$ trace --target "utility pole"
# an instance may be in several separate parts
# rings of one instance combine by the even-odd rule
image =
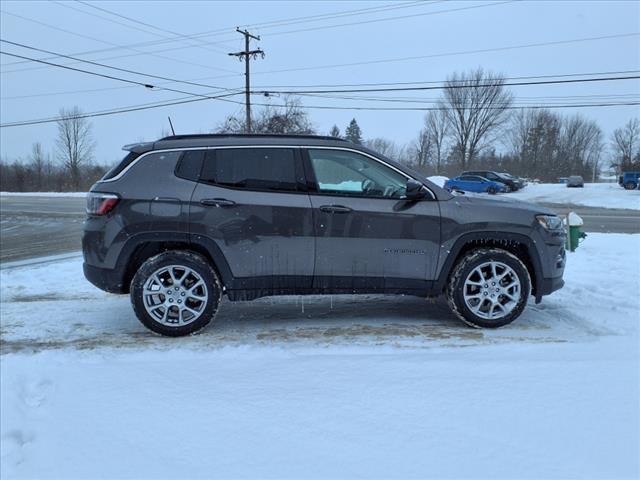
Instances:
[[[246,133],[252,133],[251,115],[250,94],[250,60],[259,57],[264,58],[265,54],[260,48],[254,50],[250,50],[250,39],[260,40],[260,37],[251,34],[246,30],[241,30],[237,26],[236,31],[244,36],[245,40],[245,47],[244,51],[233,53],[229,53],[230,56],[236,56],[240,60],[245,59],[245,93],[246,115]]]

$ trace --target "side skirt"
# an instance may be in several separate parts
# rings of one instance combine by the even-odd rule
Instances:
[[[266,277],[234,278],[230,287],[225,290],[230,301],[247,301],[268,296],[295,295],[385,294],[408,295],[424,297],[438,295],[434,288],[434,282],[429,280],[374,277],[314,277],[314,287],[308,288],[300,286],[309,284],[309,278],[297,276],[264,276]]]

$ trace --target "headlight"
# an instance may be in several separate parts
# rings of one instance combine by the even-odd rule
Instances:
[[[562,221],[558,216],[552,215],[537,215],[536,218],[538,222],[545,230],[550,231],[554,231],[563,229],[563,225]]]

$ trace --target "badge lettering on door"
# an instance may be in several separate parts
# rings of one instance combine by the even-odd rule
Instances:
[[[398,254],[404,254],[421,255],[425,255],[425,250],[415,249],[390,248],[385,248],[383,253]]]

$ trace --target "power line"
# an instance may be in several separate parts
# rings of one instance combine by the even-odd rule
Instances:
[[[514,98],[514,101],[522,105],[533,104],[538,104],[541,102],[550,103],[563,103],[576,100],[584,101],[585,99],[589,100],[606,101],[617,101],[624,100],[631,101],[640,100],[640,94],[600,95],[594,95],[558,96],[546,96],[528,97],[518,96]],[[305,97],[331,100],[352,100],[357,101],[380,102],[415,104],[439,104],[440,98],[434,98],[380,97],[339,95],[311,94],[306,94]]]
[[[151,74],[144,73],[137,71],[113,66],[88,60],[82,59],[52,51],[39,48],[21,43],[15,42],[0,38],[0,42],[31,50],[49,54],[58,57],[74,60],[80,63],[85,63],[100,67],[147,77],[164,80],[174,83],[180,83],[194,86],[217,89],[225,91],[231,90],[216,86],[199,83],[183,80],[177,80],[172,78]],[[45,61],[41,62],[52,66],[57,64],[51,64]],[[57,65],[60,66],[68,67],[68,65]]]
[[[282,35],[296,33],[300,33],[340,27],[376,23],[388,21],[435,15],[446,13],[462,11],[490,7],[514,2],[517,0],[506,0],[496,2],[455,8],[422,13],[417,14],[368,20],[323,26],[313,27],[301,29],[270,33],[270,36]]]
[[[140,50],[124,45],[120,45],[94,37],[65,29],[43,22],[30,18],[3,10],[0,10],[2,14],[11,16],[55,30],[71,35],[105,44],[110,45],[118,49],[126,49],[136,52],[136,55],[148,55],[171,61],[209,69],[231,72],[232,71],[226,69],[213,67],[209,65],[206,65],[157,54],[161,52],[148,52]],[[3,68],[2,73],[9,73],[29,70],[33,68],[8,70]]]
[[[146,104],[135,106],[125,107],[121,109],[116,109],[90,113],[79,115],[78,118],[89,118],[127,113],[163,107],[177,105],[199,102],[201,101],[214,99],[225,100],[225,97],[230,96],[235,94],[226,94],[218,96],[203,98],[191,98],[177,101],[153,104]],[[0,124],[0,128],[6,128],[20,126],[24,126],[59,122],[60,117],[51,117],[44,119],[30,120]],[[238,104],[243,105],[239,102],[233,102]]]
[[[568,108],[606,107],[621,106],[633,106],[640,105],[640,101],[636,102],[622,102],[600,103],[569,104],[559,105],[538,105],[516,106],[494,107],[490,109],[525,110],[528,109],[545,109]],[[303,108],[310,109],[339,110],[354,110],[377,111],[416,111],[447,110],[450,108],[444,107],[370,107],[348,106],[307,105],[306,105]],[[285,105],[259,104],[255,103],[254,105],[278,107],[285,107]]]
[[[276,90],[270,91],[255,91],[251,93],[267,95],[275,94],[295,95],[314,94],[349,93],[384,92],[407,91],[438,90],[457,88],[470,88],[463,83],[450,85],[432,86],[400,87],[372,88],[373,89],[344,89],[322,90],[298,90],[280,91]],[[548,80],[521,82],[503,83],[504,86],[517,86],[540,85],[561,84],[612,81],[640,79],[638,75],[615,77],[601,77],[578,79]],[[501,79],[494,79],[492,83],[478,84],[474,84],[473,87],[488,87],[493,86],[498,82],[504,81]]]
[[[260,27],[271,28],[270,25],[277,26],[299,23],[310,22],[329,19],[335,17],[376,13],[387,10],[417,6],[429,5],[444,0],[438,0],[431,2],[422,1],[406,2],[402,4],[395,4],[348,11],[302,17],[296,17],[289,19],[253,24],[249,25],[251,27]],[[73,53],[72,55],[80,55],[98,53],[120,49],[131,49],[134,47],[141,47],[152,46],[169,43],[172,43],[181,39],[193,39],[200,40],[202,44],[207,45],[213,45],[225,43],[220,41],[214,42],[201,41],[199,37],[212,36],[219,34],[227,34],[232,27],[227,28],[186,35],[181,35],[180,38],[141,42],[120,46],[107,42],[101,42],[116,46],[110,48],[93,50]],[[2,11],[5,13],[25,20],[30,21],[71,34],[77,34],[63,29],[15,14]],[[176,47],[148,53],[157,53],[181,49],[186,47]],[[148,52],[133,51],[139,52],[129,56],[143,55]],[[18,64],[24,62],[15,62],[4,65],[7,66]],[[102,60],[117,58],[124,58],[122,57],[116,57],[102,58]],[[98,41],[96,38],[84,36],[87,38]],[[73,8],[65,4],[65,7]],[[22,70],[10,70],[13,71],[24,71]]]
[[[352,67],[366,65],[396,62],[462,55],[521,49],[543,47],[603,40],[636,36],[640,36],[639,32],[617,34],[556,41],[543,42],[482,49],[442,53],[426,55],[382,59],[345,63],[293,68],[256,72],[256,74],[261,74],[284,73],[296,71],[323,70],[331,68]]]
[[[307,29],[271,33],[270,35],[277,35],[310,31],[347,26],[393,20],[440,14],[487,7],[514,2],[516,0],[503,0],[503,1],[457,8],[436,11],[396,17],[386,17],[381,19],[377,19],[340,24],[315,27]],[[211,35],[216,32],[192,35],[185,35],[182,37],[195,39]],[[180,49],[184,47],[178,47],[176,48],[166,49],[149,52],[144,52],[139,54],[152,54]],[[26,69],[16,69],[4,72],[8,73],[29,70],[32,68]],[[439,3],[440,0],[436,0],[425,4]],[[123,56],[118,57],[110,57],[110,59],[117,58],[123,58]],[[126,56],[136,56],[136,54]],[[200,63],[195,65],[202,66]],[[272,73],[270,72],[260,72],[263,73]],[[288,72],[293,70],[284,70]],[[279,26],[285,25],[281,23]],[[162,42],[155,42],[157,44]]]
[[[357,83],[341,84],[289,85],[268,85],[256,87],[261,89],[282,88],[322,88],[345,87],[358,87],[381,86],[412,85],[439,84],[444,84],[447,80],[435,80],[425,81],[388,82]],[[552,74],[519,76],[503,77],[499,79],[506,81],[509,80],[516,80],[554,78],[563,78],[602,75],[614,75],[623,74],[640,73],[640,70],[619,70],[617,71],[608,71],[575,73],[563,74]]]
[[[123,78],[91,71],[54,63],[11,53],[0,51],[0,54],[33,61],[38,63],[42,63],[60,68],[103,78],[141,86],[150,89],[166,90],[167,91],[189,95],[209,99],[221,98],[227,96],[237,95],[239,92],[235,92],[218,97],[213,97],[209,95],[202,94],[184,91],[166,87],[158,87],[151,84]],[[223,101],[238,103],[231,100],[225,99]]]
[[[286,85],[266,85],[254,87],[260,91],[274,88],[320,88],[343,87],[376,86],[415,85],[444,84],[447,80],[430,80],[428,81],[392,82],[358,83],[344,84]],[[616,75],[622,75],[635,73],[639,73],[640,70],[618,70],[616,71],[584,72],[580,73],[535,75],[503,77],[499,79],[505,81],[553,78],[567,78],[591,76]],[[92,89],[66,91],[4,97],[0,99],[4,101],[8,100],[32,98],[83,93],[92,93],[122,89],[134,88],[130,86],[120,86],[116,87],[111,87]],[[200,84],[194,82],[198,80],[205,80],[212,77],[201,77],[183,81],[194,85],[205,86],[205,84]],[[155,86],[161,86],[171,82],[161,82]]]
[[[158,31],[171,34],[173,36],[170,37],[152,32],[147,32],[165,39],[180,41],[188,41],[190,45],[209,51],[220,53],[225,53],[220,49],[213,49],[203,45],[198,45],[193,43],[193,40],[196,40],[196,43],[207,43],[199,39],[191,39],[188,39],[186,35],[164,28],[132,18],[82,0],[76,0],[77,2],[94,9],[126,20],[137,25],[130,28],[140,29],[140,25],[145,26]],[[76,9],[86,14],[92,15],[107,21],[114,21],[114,20],[97,15],[78,9]],[[129,26],[121,22],[115,22],[125,26]]]
[[[210,99],[217,99],[227,101],[231,100],[223,98],[234,94],[227,94],[214,97],[181,99],[172,100],[162,103],[137,105],[110,110],[83,114],[80,118],[88,118],[120,114],[177,105],[193,103]],[[601,103],[592,103],[552,105],[512,106],[504,108],[512,110],[541,109],[574,108],[597,108],[623,106],[635,106],[640,105],[640,102],[603,102]],[[308,105],[303,108],[310,109],[337,110],[396,111],[417,111],[446,110],[446,108],[438,107],[369,107],[347,106],[330,106]],[[50,123],[54,123],[58,121],[60,117],[52,117],[44,119],[28,120],[23,121],[0,124],[0,128],[6,128]],[[277,107],[284,107],[287,105],[258,103],[253,105]],[[232,101],[233,103],[241,104],[241,102]]]

